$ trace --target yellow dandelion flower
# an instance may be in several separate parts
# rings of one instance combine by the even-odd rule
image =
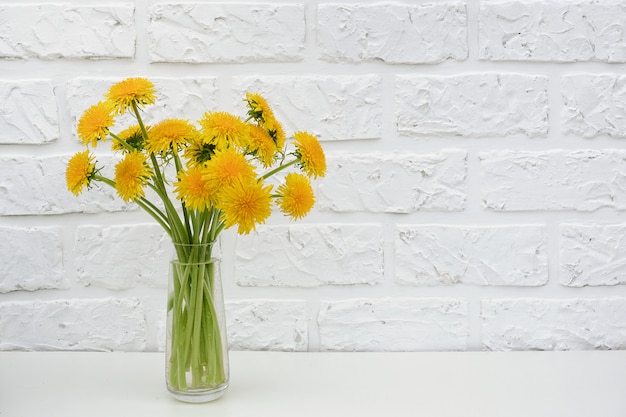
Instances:
[[[89,150],[76,153],[69,161],[66,170],[66,182],[68,190],[77,196],[82,192],[85,187],[88,187],[96,171],[95,166],[94,157]]]
[[[223,187],[229,186],[238,179],[245,181],[249,181],[256,177],[254,167],[248,162],[243,154],[237,152],[235,148],[228,148],[223,150],[217,150],[214,156],[205,165],[206,169],[204,178],[211,190],[218,190]]]
[[[126,146],[117,140],[113,140],[111,147],[112,151],[119,151],[127,153],[132,150],[140,151],[144,149],[143,144],[144,140],[142,132],[139,125],[133,125],[123,130],[117,134],[117,137],[126,143]],[[149,133],[149,127],[146,126],[146,128]]]
[[[278,193],[282,196],[279,203],[280,208],[282,212],[296,219],[303,218],[311,209],[315,203],[315,199],[309,178],[301,174],[295,173],[289,173],[285,178],[285,183],[278,187]]]
[[[326,161],[324,152],[317,138],[306,132],[296,132],[294,135],[296,149],[295,153],[299,160],[302,169],[309,177],[324,177],[326,170]]]
[[[128,78],[111,86],[106,97],[114,106],[116,114],[124,114],[128,109],[132,110],[133,103],[138,106],[150,105],[154,103],[156,98],[156,90],[153,83],[147,79],[143,78]]]
[[[258,121],[263,122],[267,116],[271,116],[273,119],[273,112],[265,99],[260,94],[247,92],[245,100],[249,109],[248,111],[248,115]]]
[[[204,178],[204,175],[207,169],[200,166],[195,166],[180,174],[179,179],[174,185],[175,189],[174,190],[177,195],[178,199],[182,201],[189,209],[196,210],[204,210],[208,207],[213,196],[213,192],[208,186],[207,182]]]
[[[216,145],[219,150],[233,145],[242,146],[247,142],[248,129],[246,124],[238,117],[226,112],[206,112],[203,116],[199,123],[202,128],[201,136],[204,143],[211,143]]]
[[[144,188],[153,173],[147,164],[145,155],[139,152],[129,152],[115,167],[115,175],[116,189],[119,196],[125,201],[133,201],[145,196]]]
[[[215,153],[216,147],[214,144],[204,143],[196,138],[196,139],[190,141],[184,149],[183,155],[188,161],[188,166],[203,166],[212,158]]]
[[[255,180],[251,181],[245,181],[237,180],[231,185],[223,189],[220,193],[220,199],[216,207],[222,211],[222,217],[226,229],[238,224],[238,234],[247,234],[256,229],[256,225],[264,223],[271,213],[271,194],[272,186],[263,186],[263,183]]]
[[[256,125],[249,125],[249,133],[250,131],[249,141],[247,145],[249,151],[261,162],[264,167],[269,167],[273,164],[275,156],[278,150],[273,140],[266,130]]]
[[[186,120],[176,119],[166,119],[153,126],[150,131],[149,137],[145,148],[152,153],[165,153],[171,150],[177,150],[198,135],[197,129]]]
[[[247,114],[257,122],[259,126],[267,130],[268,133],[274,141],[277,148],[282,149],[285,143],[286,137],[283,127],[278,121],[266,100],[259,93],[246,93],[246,101],[249,109]]]
[[[282,149],[284,147],[286,139],[286,135],[284,130],[280,122],[279,122],[274,118],[269,118],[271,119],[266,119],[265,123],[262,125],[268,132],[274,141],[278,149]]]
[[[114,125],[113,108],[110,103],[103,101],[92,106],[85,111],[79,121],[77,128],[77,132],[82,144],[86,146],[90,145],[94,147],[96,146],[99,140],[105,141],[110,128]]]

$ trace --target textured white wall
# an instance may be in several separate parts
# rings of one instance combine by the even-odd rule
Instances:
[[[328,176],[316,184],[318,203],[312,214],[297,224],[275,215],[257,233],[238,239],[231,230],[223,238],[225,281],[230,342],[233,349],[316,350],[441,350],[626,349],[626,3],[622,1],[372,1],[268,0],[264,3],[131,1],[0,1],[0,349],[159,350],[163,345],[168,242],[147,215],[105,189],[94,189],[76,198],[65,189],[64,174],[66,160],[80,148],[74,132],[78,116],[116,81],[132,76],[149,77],[159,88],[159,102],[148,112],[148,121],[171,117],[197,119],[210,108],[242,113],[244,91],[253,90],[265,95],[288,130],[305,129],[321,137],[328,156]]]

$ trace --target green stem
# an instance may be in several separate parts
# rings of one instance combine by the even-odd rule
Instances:
[[[154,175],[154,183],[152,187],[157,193],[164,204],[166,215],[172,231],[172,238],[176,241],[184,241],[186,234],[184,231],[185,229],[176,210],[169,197],[165,185],[165,181],[156,157],[154,153],[150,153],[150,159],[153,167]],[[144,138],[144,142],[148,142],[149,138],[147,130],[140,115],[138,107],[136,103],[132,101],[132,108],[143,136]]]
[[[188,237],[191,239],[193,235],[193,232],[190,225],[188,209],[184,203],[181,204],[185,224]],[[178,149],[172,149],[176,170],[176,175],[178,179],[180,173],[184,172],[184,167],[180,158],[178,154]]]
[[[203,293],[202,289],[203,281],[203,273],[204,265],[199,265],[197,273],[192,278],[192,292],[195,297],[192,297],[190,309],[193,313],[193,326],[189,326],[192,331],[192,338],[189,345],[191,350],[190,355],[192,376],[192,386],[199,386],[201,383],[201,349],[200,344],[203,324],[208,325],[202,321],[207,317],[203,316]]]
[[[266,179],[275,174],[299,162],[299,159],[295,159],[287,163],[283,164],[272,170],[266,173],[260,178],[265,179]]]
[[[135,151],[135,149],[130,146],[127,142],[119,137],[113,133],[109,131],[109,135],[115,140],[119,143],[126,149],[130,152]]]
[[[159,187],[155,184],[149,183],[148,185],[155,191],[163,203],[165,209],[165,213],[164,215],[172,231],[171,235],[174,242],[184,242],[187,235],[176,210],[168,196],[167,191]]]
[[[142,197],[140,199],[134,200],[134,203],[138,204],[141,208],[157,221],[162,228],[172,237],[172,231],[167,220],[167,218],[163,212],[155,206],[148,200]],[[116,185],[115,181],[103,176],[99,175],[95,175],[93,178],[94,180],[102,182],[108,185],[114,189],[116,189]]]
[[[219,317],[215,302],[221,302],[221,298],[216,298],[216,281],[220,279],[217,275],[216,265],[211,259],[211,243],[202,245],[193,245],[177,250],[180,256],[177,262],[172,263],[172,281],[170,306],[171,322],[170,365],[168,377],[170,386],[178,390],[216,388],[224,384],[227,378]],[[203,228],[206,228],[208,217],[204,217]]]

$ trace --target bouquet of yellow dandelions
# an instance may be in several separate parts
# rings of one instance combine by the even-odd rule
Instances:
[[[86,147],[94,147],[110,138],[113,150],[122,156],[115,166],[114,178],[105,177],[89,149],[77,153],[69,161],[66,172],[67,188],[77,196],[95,180],[113,187],[124,201],[136,203],[159,223],[172,240],[177,255],[168,303],[168,317],[171,321],[168,346],[168,388],[182,391],[224,386],[228,379],[224,363],[224,330],[217,319],[213,298],[215,275],[212,264],[208,267],[204,264],[212,259],[213,244],[222,230],[236,226],[239,234],[247,234],[271,215],[273,202],[286,215],[298,220],[309,212],[315,201],[310,179],[324,176],[326,168],[325,154],[317,139],[307,132],[294,132],[292,150],[288,151],[286,134],[266,101],[260,94],[246,94],[247,112],[245,119],[225,112],[207,111],[195,125],[186,120],[171,118],[150,126],[144,125],[140,110],[156,101],[156,90],[152,82],[144,78],[129,78],[111,86],[104,99],[86,110],[78,122],[78,137]],[[135,118],[133,125],[116,133],[112,130],[117,116]],[[266,185],[268,178],[290,167],[301,172],[291,172],[281,177],[281,186]],[[147,198],[146,189],[151,189],[161,202],[157,204]],[[167,178],[167,174],[175,172],[175,178]]]

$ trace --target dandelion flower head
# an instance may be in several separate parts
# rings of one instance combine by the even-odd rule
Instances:
[[[187,160],[189,166],[204,166],[212,158],[216,150],[215,144],[205,143],[198,138],[195,138],[188,142],[187,146],[184,148],[183,155]]]
[[[88,144],[95,148],[99,140],[105,141],[110,128],[114,125],[113,108],[109,102],[101,101],[87,109],[83,114],[78,123],[77,130],[78,135],[83,145],[88,146]]]
[[[206,169],[204,178],[207,182],[208,186],[213,190],[218,190],[223,187],[229,186],[239,179],[246,181],[256,178],[254,167],[246,160],[245,156],[234,148],[228,148],[223,150],[217,150],[212,159],[205,164]]]
[[[272,165],[276,154],[278,150],[273,140],[266,130],[259,126],[250,124],[249,127],[250,136],[249,134],[248,150],[255,155],[255,156],[262,164],[266,168]]]
[[[246,93],[246,100],[248,108],[248,115],[254,119],[260,127],[265,129],[274,141],[277,148],[282,149],[286,140],[286,136],[282,126],[275,117],[274,113],[265,99],[260,94],[254,93]]]
[[[306,132],[296,132],[294,135],[296,150],[296,155],[299,159],[302,169],[308,176],[316,178],[319,177],[324,177],[326,170],[326,161],[324,152],[317,138]]]
[[[144,149],[143,143],[144,141],[143,135],[139,125],[133,125],[123,130],[116,136],[125,143],[125,145],[116,140],[112,141],[111,149],[114,151],[128,152],[132,150],[140,151]],[[149,129],[147,126],[146,128],[149,133]]]
[[[222,211],[223,219],[226,229],[238,224],[238,234],[247,234],[256,229],[257,224],[264,223],[271,213],[271,195],[272,185],[264,186],[261,181],[243,181],[239,179],[229,186],[223,189],[220,193],[220,198],[216,207]]]
[[[247,92],[245,100],[249,109],[247,114],[254,119],[263,122],[267,118],[274,118],[273,112],[270,107],[266,100],[260,94],[256,93],[251,93]]]
[[[147,164],[145,155],[139,152],[129,152],[115,167],[115,180],[117,193],[125,202],[133,201],[145,196],[144,188],[148,181],[152,175],[152,171]]]
[[[155,103],[156,97],[156,90],[154,84],[146,78],[128,78],[111,86],[106,97],[114,106],[116,114],[124,114],[128,109],[133,110],[133,104],[139,107]]]
[[[152,127],[146,145],[146,149],[152,153],[165,153],[171,150],[177,150],[198,135],[197,129],[186,120],[176,119],[167,119],[158,123]]]
[[[278,149],[282,149],[284,147],[286,140],[286,135],[281,123],[273,117],[272,119],[265,120],[265,122],[262,126],[266,129],[274,141]]]
[[[92,178],[95,173],[95,166],[94,157],[89,150],[84,150],[86,151],[76,153],[69,161],[66,170],[66,182],[68,190],[77,196],[82,192],[85,187],[88,187]]]
[[[222,149],[232,145],[241,146],[247,141],[248,129],[246,124],[238,117],[226,112],[207,112],[199,122],[201,128],[201,136],[204,143],[210,143],[215,144],[218,149]]]
[[[309,178],[304,175],[297,173],[289,173],[285,178],[285,183],[280,186],[277,191],[282,196],[279,201],[280,208],[283,213],[297,219],[303,218],[311,209],[315,203],[315,199]]]
[[[174,185],[175,189],[174,190],[177,195],[178,199],[182,201],[189,209],[196,210],[203,210],[207,208],[212,198],[212,191],[204,178],[206,170],[206,168],[199,166],[194,166],[179,175],[179,179]]]

